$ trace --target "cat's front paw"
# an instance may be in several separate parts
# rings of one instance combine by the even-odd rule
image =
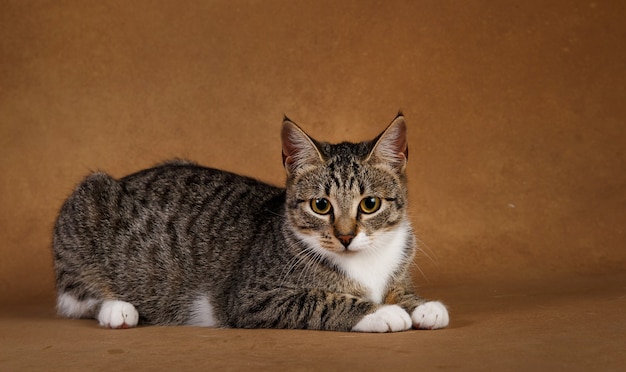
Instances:
[[[135,327],[138,323],[139,315],[137,311],[133,305],[127,302],[114,300],[103,301],[98,317],[100,325],[105,327],[117,329],[122,329]]]
[[[445,305],[438,301],[430,301],[416,307],[411,316],[414,328],[421,329],[437,329],[446,327],[449,323],[449,316]]]
[[[408,330],[411,326],[411,318],[407,312],[398,305],[383,305],[373,313],[365,316],[352,328],[352,331],[361,332],[376,332],[380,333],[389,332],[395,332]]]

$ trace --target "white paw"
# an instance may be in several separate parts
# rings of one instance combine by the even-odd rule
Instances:
[[[413,312],[411,316],[414,327],[418,329],[437,329],[446,327],[449,323],[449,316],[445,305],[438,301],[430,301],[418,306]]]
[[[408,330],[411,326],[411,319],[408,313],[398,305],[383,305],[373,313],[365,316],[352,328],[352,331],[361,332],[377,332],[381,333],[386,332],[394,332]]]
[[[133,305],[128,302],[113,300],[103,302],[97,318],[101,326],[117,329],[126,328],[132,328],[138,324],[139,314]]]

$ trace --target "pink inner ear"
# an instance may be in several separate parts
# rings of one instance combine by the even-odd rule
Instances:
[[[395,137],[393,141],[393,145],[399,152],[399,158],[402,160],[408,160],[408,146],[406,138],[406,126],[403,120],[398,126],[396,130]]]
[[[286,164],[291,164],[292,160],[291,156],[293,155],[296,150],[295,146],[291,142],[289,136],[289,130],[284,128],[281,134],[282,144],[282,152],[283,166],[288,165]]]
[[[394,144],[395,148],[399,150],[399,154],[398,152],[399,157],[403,160],[408,159],[408,146],[406,140],[404,136],[397,138],[394,142]]]
[[[379,161],[383,161],[401,170],[408,159],[408,145],[406,137],[406,125],[404,121],[404,118],[399,116],[393,121],[379,139],[373,154]]]
[[[283,127],[281,136],[282,140],[282,152],[283,164],[287,169],[288,172],[292,172],[297,168],[301,167],[307,164],[317,164],[321,160],[321,156],[313,140],[295,124],[291,122],[285,121]]]

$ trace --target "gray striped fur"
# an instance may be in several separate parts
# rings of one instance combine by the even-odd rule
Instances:
[[[332,144],[313,140],[286,118],[283,127],[283,156],[287,175],[286,188],[275,187],[250,178],[182,161],[173,161],[118,179],[101,172],[91,174],[78,185],[63,205],[55,225],[53,242],[56,282],[59,296],[68,295],[82,303],[96,304],[78,316],[95,317],[102,300],[122,300],[136,306],[142,324],[173,325],[193,323],[194,302],[200,297],[207,296],[218,326],[246,328],[291,328],[346,331],[384,304],[399,304],[409,313],[424,301],[413,293],[409,270],[417,247],[407,219],[407,196],[404,164],[407,154],[403,118],[399,116],[385,132],[371,142]],[[336,236],[341,229],[368,234],[395,229],[399,225],[407,226],[408,235],[402,246],[401,261],[384,280],[384,295],[377,299],[368,298],[367,290],[327,256],[311,251],[310,244],[316,244],[338,255],[365,254],[345,252]],[[363,196],[379,196],[386,205],[376,215],[365,216],[353,207]],[[332,200],[337,212],[321,219],[310,212],[310,200],[322,197]]]

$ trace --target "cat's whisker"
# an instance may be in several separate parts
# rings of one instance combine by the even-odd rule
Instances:
[[[427,245],[425,241],[424,241],[416,235],[415,237],[418,243],[416,253],[421,254],[428,258],[438,269],[439,267],[439,261],[437,257],[435,252]]]
[[[309,253],[310,260],[306,262],[304,268],[300,274],[297,281],[299,286],[302,286],[302,283],[307,283],[311,271],[315,275],[315,267],[319,264],[321,256],[319,253],[312,250],[310,250]]]
[[[288,262],[285,268],[282,270],[281,274],[282,280],[281,278],[280,288],[284,285],[286,279],[298,265],[302,263],[305,258],[311,254],[306,250],[302,250],[304,251],[297,252]]]
[[[298,254],[291,258],[282,270],[280,275],[281,279],[279,286],[279,287],[283,288],[286,279],[291,273],[296,266],[297,266],[300,261],[300,253],[298,253]]]
[[[281,282],[281,287],[283,286],[286,279],[293,270],[300,264],[304,263],[305,267],[304,266],[303,271],[309,267],[310,261],[316,253],[311,249],[309,247],[308,241],[315,242],[316,238],[314,237],[302,237],[298,239],[298,243],[303,243],[296,247],[295,244],[291,246],[292,250],[297,252],[288,262],[286,272],[284,268],[281,274],[282,277]],[[297,251],[297,249],[303,247],[302,250]],[[308,258],[309,260],[306,262],[304,261]]]
[[[411,266],[414,266],[420,273],[424,279],[428,282],[431,282],[425,273],[416,262],[413,261],[411,264]]]
[[[286,216],[283,214],[285,213],[278,213],[270,209],[265,208],[267,209],[263,210],[267,213],[277,216],[282,217]]]
[[[317,260],[317,253],[311,250],[307,250],[305,255],[302,258],[299,263],[302,264],[302,267],[297,280],[297,285],[300,286],[303,281],[303,277],[305,281],[310,270],[314,270]]]

